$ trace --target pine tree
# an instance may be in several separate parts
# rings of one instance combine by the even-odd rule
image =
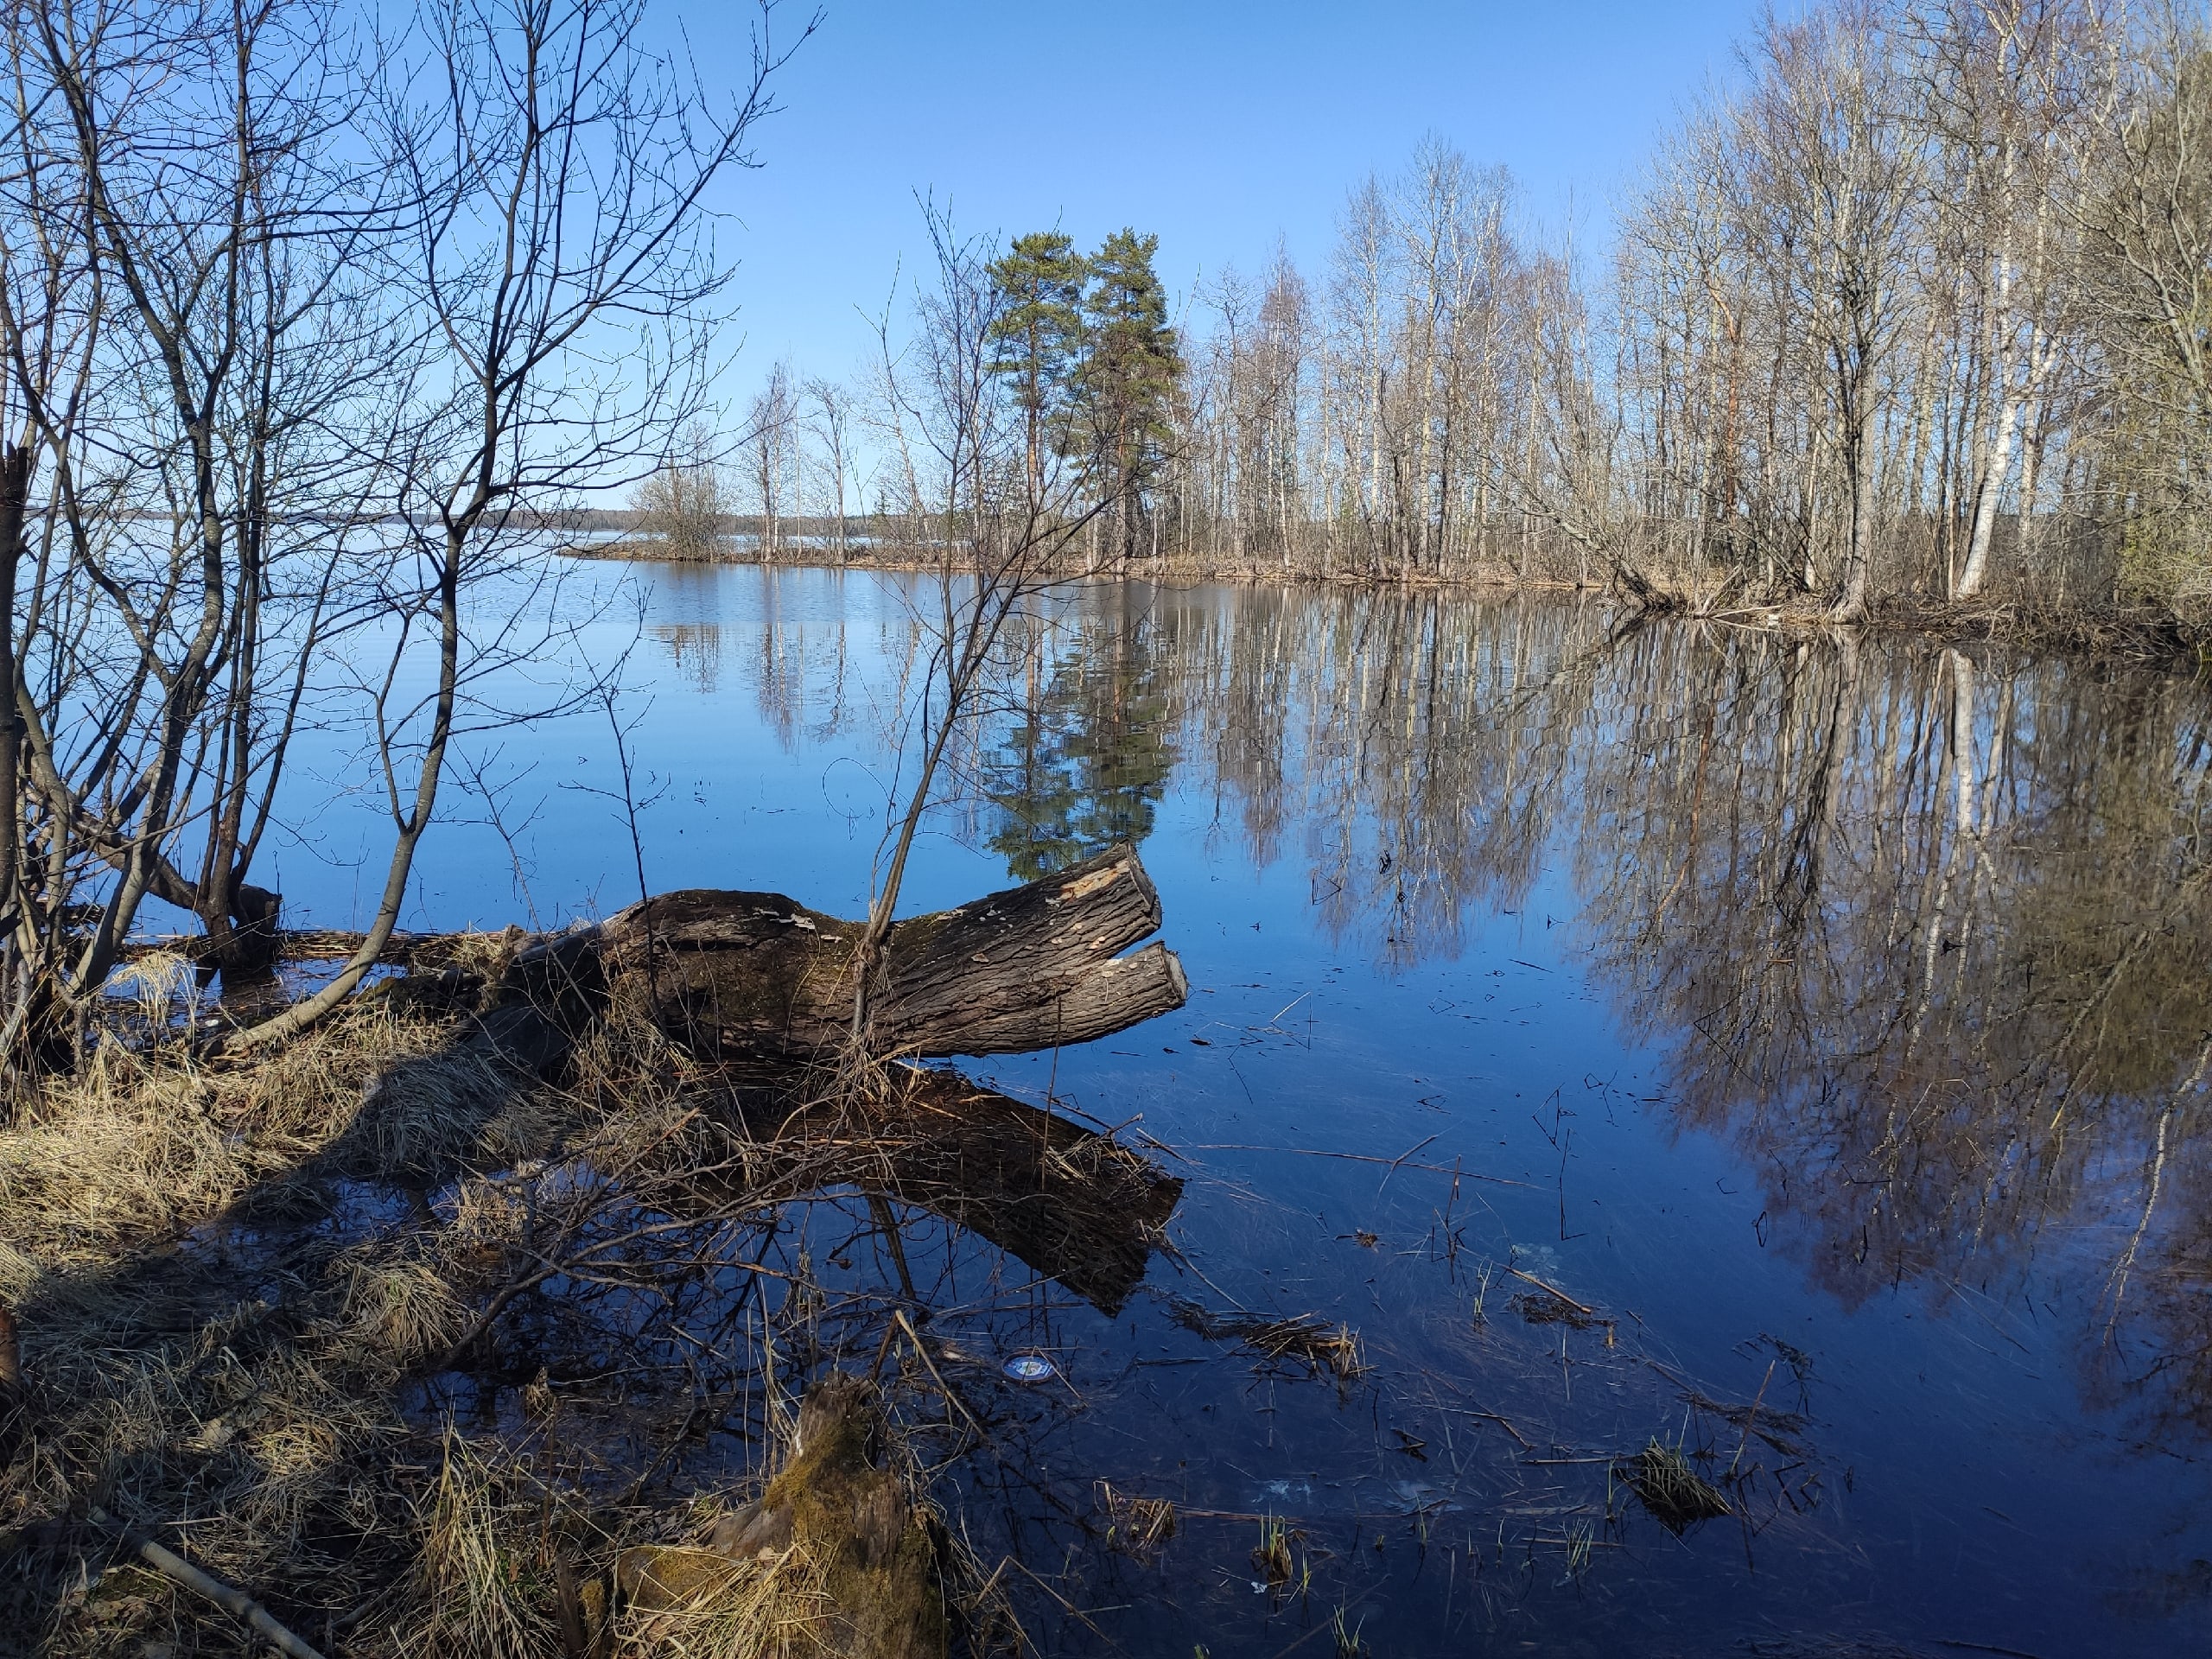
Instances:
[[[1087,348],[1077,380],[1099,469],[1103,497],[1114,505],[1125,558],[1137,551],[1138,532],[1147,510],[1147,491],[1165,467],[1183,365],[1176,332],[1167,324],[1167,295],[1153,266],[1159,238],[1125,229],[1112,235],[1085,262],[1088,280],[1082,297]]]
[[[1042,456],[1055,426],[1063,423],[1072,378],[1083,347],[1085,321],[1080,310],[1086,264],[1068,237],[1055,231],[1021,235],[988,270],[998,303],[989,330],[992,372],[1010,378],[1027,425],[1027,475],[1033,499],[1041,492]]]

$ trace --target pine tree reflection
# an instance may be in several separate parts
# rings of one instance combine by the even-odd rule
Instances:
[[[1025,692],[1005,733],[985,757],[983,791],[998,810],[1000,825],[988,842],[1017,880],[1032,880],[1061,870],[1119,842],[1139,842],[1148,834],[1175,757],[1166,730],[1167,698],[1147,618],[1127,602],[1130,589],[1111,590],[1125,601],[1111,615],[1086,615],[1067,630],[1039,638],[1029,658]]]

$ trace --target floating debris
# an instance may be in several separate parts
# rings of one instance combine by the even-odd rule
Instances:
[[[1563,1324],[1577,1331],[1603,1329],[1608,1349],[1616,1342],[1616,1322],[1573,1298],[1553,1284],[1514,1267],[1505,1270],[1534,1287],[1534,1294],[1522,1293],[1509,1299],[1509,1305],[1529,1325]]]
[[[1154,1559],[1160,1546],[1178,1530],[1175,1505],[1169,1500],[1122,1493],[1103,1479],[1096,1483],[1097,1499],[1110,1520],[1105,1546],[1144,1564]]]
[[[1003,1374],[1012,1380],[1032,1384],[1050,1380],[1057,1375],[1056,1369],[1050,1360],[1034,1354],[1015,1355],[1007,1360],[1001,1368]]]
[[[1679,1535],[1698,1522],[1734,1513],[1726,1496],[1696,1473],[1678,1446],[1668,1446],[1655,1438],[1637,1458],[1617,1469],[1646,1508],[1667,1529]]]
[[[1331,1325],[1312,1315],[1278,1319],[1245,1313],[1216,1316],[1195,1302],[1174,1303],[1171,1313],[1179,1325],[1210,1340],[1233,1340],[1268,1363],[1298,1362],[1317,1375],[1325,1372],[1333,1375],[1340,1384],[1349,1384],[1369,1371],[1357,1336],[1344,1325]]]
[[[1613,1330],[1612,1322],[1595,1317],[1567,1300],[1549,1293],[1521,1293],[1509,1298],[1509,1306],[1527,1323],[1534,1325],[1561,1324],[1577,1331],[1597,1329]]]

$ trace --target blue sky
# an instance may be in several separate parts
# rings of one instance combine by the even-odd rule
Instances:
[[[1058,225],[1086,247],[1124,223],[1160,234],[1161,270],[1179,298],[1227,263],[1256,272],[1281,236],[1301,266],[1318,274],[1345,193],[1370,171],[1395,171],[1426,132],[1437,131],[1478,163],[1503,162],[1520,182],[1528,214],[1555,229],[1573,221],[1584,247],[1605,239],[1611,203],[1684,102],[1734,69],[1733,46],[1754,19],[1757,0],[1678,0],[1678,3],[1498,4],[1467,0],[1228,3],[919,3],[918,0],[827,0],[822,26],[779,79],[784,112],[760,130],[760,171],[736,176],[721,194],[722,247],[739,257],[743,353],[728,378],[747,388],[781,354],[808,372],[847,373],[870,342],[859,309],[880,307],[902,257],[911,269],[922,239],[917,192],[950,200],[963,229],[1011,232]],[[735,68],[749,6],[677,5],[704,72]],[[804,16],[802,0],[785,0],[776,16],[785,29]]]

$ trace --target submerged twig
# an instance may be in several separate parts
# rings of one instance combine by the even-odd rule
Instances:
[[[912,1342],[917,1354],[950,1407],[956,1407],[982,1439],[988,1441],[991,1436],[963,1402],[954,1393],[930,1357],[925,1342],[902,1308],[893,1308],[893,1319]]]
[[[1507,1271],[1546,1292],[1586,1318],[1595,1319],[1594,1310],[1546,1281],[1517,1268],[1508,1267]]]
[[[1757,1395],[1745,1418],[1742,1435],[1735,1455],[1732,1459],[1726,1474],[1732,1477],[1739,1463],[1743,1452],[1747,1446],[1759,1408],[1763,1402],[1765,1391],[1771,1380],[1777,1362],[1770,1361]]]

